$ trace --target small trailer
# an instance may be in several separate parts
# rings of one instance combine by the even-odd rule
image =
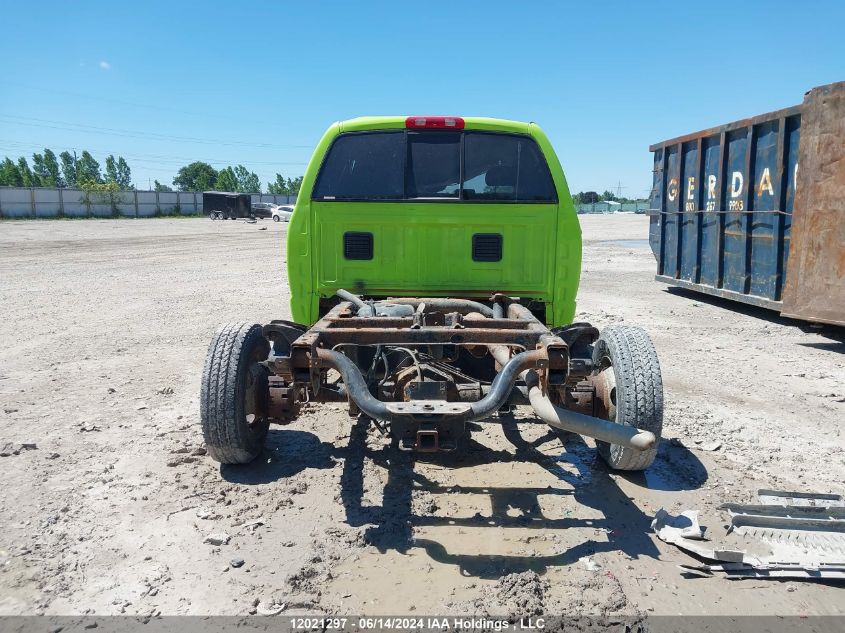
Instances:
[[[252,218],[251,194],[226,192],[209,191],[203,193],[203,210],[213,220],[219,220],[245,218]]]
[[[784,316],[815,322],[845,325],[845,81],[811,89],[799,105],[661,142],[649,147],[654,154],[654,177],[650,206],[650,244],[658,264],[656,279],[667,284],[778,311]]]

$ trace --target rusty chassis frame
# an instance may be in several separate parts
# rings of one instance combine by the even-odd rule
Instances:
[[[508,297],[494,294],[490,305],[463,299],[423,298],[388,299],[382,302],[366,301],[347,291],[339,291],[340,302],[309,329],[288,322],[274,321],[264,327],[264,334],[273,344],[265,366],[270,372],[267,414],[271,422],[286,423],[295,418],[301,401],[349,401],[350,415],[364,414],[379,424],[384,422],[413,438],[413,448],[422,452],[455,448],[450,436],[467,422],[480,421],[515,404],[530,404],[541,420],[554,427],[641,450],[651,448],[656,441],[654,434],[607,420],[614,405],[608,399],[607,374],[590,355],[597,330],[583,323],[551,332],[527,307]],[[464,349],[476,358],[485,358],[498,371],[490,384],[464,389],[463,394],[447,399],[447,382],[426,381],[416,354],[428,350],[440,354],[449,349]],[[342,351],[371,347],[378,352],[393,345],[413,358],[419,381],[409,382],[400,397],[382,399],[355,360]],[[587,414],[576,411],[579,393],[592,395]],[[329,370],[337,371],[341,379],[329,384]],[[390,369],[385,358],[384,378],[379,387],[387,380]],[[398,385],[399,369],[391,373]]]

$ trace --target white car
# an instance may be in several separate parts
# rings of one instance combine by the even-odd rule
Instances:
[[[294,207],[293,205],[274,205],[274,207],[272,210],[272,217],[273,221],[278,222],[280,221],[289,222],[291,217],[293,213]]]

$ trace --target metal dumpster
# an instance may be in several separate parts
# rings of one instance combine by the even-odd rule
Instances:
[[[816,88],[806,93],[803,104],[661,142],[649,147],[654,154],[654,178],[650,204],[650,245],[658,263],[656,279],[665,283],[776,310],[785,316],[845,326],[845,81]]]

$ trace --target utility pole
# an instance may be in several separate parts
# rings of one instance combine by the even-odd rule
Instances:
[[[622,185],[621,181],[617,181],[617,185],[609,187],[606,191],[612,195],[614,188],[616,192],[615,195],[616,199],[619,200],[621,199],[623,190],[629,188]]]

